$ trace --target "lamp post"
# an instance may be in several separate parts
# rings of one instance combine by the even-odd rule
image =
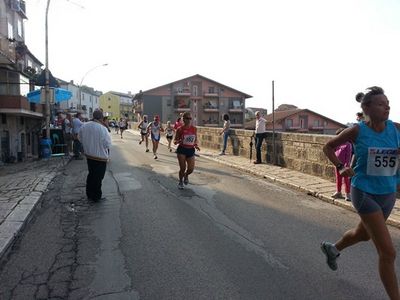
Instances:
[[[45,104],[46,126],[46,138],[49,139],[50,137],[50,99],[49,78],[49,69],[48,48],[48,15],[50,3],[50,0],[47,1],[47,2],[45,18]]]
[[[103,67],[108,66],[108,63],[106,63],[104,64],[98,65],[90,69],[85,73],[80,82],[78,91],[79,93],[79,109],[82,109],[82,85],[85,78],[89,73],[96,69],[100,67]]]

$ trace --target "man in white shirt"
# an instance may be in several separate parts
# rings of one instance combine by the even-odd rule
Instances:
[[[265,119],[261,117],[261,115],[259,111],[255,111],[256,121],[255,133],[256,153],[256,160],[252,163],[256,164],[260,164],[262,163],[261,154],[261,149],[263,140],[265,137],[266,120]]]
[[[79,131],[78,136],[83,146],[84,152],[87,159],[88,171],[89,171],[86,182],[86,194],[88,199],[94,201],[99,201],[102,197],[102,192],[101,188],[106,169],[107,162],[109,158],[109,150],[111,146],[111,139],[107,128],[102,124],[103,114],[100,110],[93,111],[93,121],[88,122],[83,124]]]
[[[78,134],[83,124],[83,123],[81,120],[81,114],[79,113],[77,113],[75,117],[72,120],[72,130],[73,142],[73,146],[74,158],[77,159],[82,159],[81,155],[82,151],[82,145],[78,138]]]

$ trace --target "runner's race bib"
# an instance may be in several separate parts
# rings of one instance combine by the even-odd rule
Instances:
[[[183,138],[183,140],[182,144],[185,145],[194,145],[195,141],[195,137],[197,136],[193,135],[186,135]]]
[[[369,147],[368,150],[367,171],[367,175],[376,176],[395,176],[398,168],[398,149],[394,148],[379,148]]]

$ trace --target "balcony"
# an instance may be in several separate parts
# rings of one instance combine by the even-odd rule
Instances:
[[[26,5],[24,0],[10,0],[10,6],[11,10],[18,12],[23,18],[27,19],[26,12]]]
[[[191,96],[191,94],[190,89],[186,88],[176,88],[176,90],[175,95],[178,96]]]
[[[14,64],[16,61],[15,42],[11,42],[9,39],[3,36],[0,36],[0,64]]]
[[[207,92],[205,94],[204,92],[204,97],[212,97],[216,98],[219,97],[219,94],[214,92],[213,93]]]
[[[4,95],[0,95],[0,113],[16,115],[23,116],[29,116],[33,117],[42,118],[44,110],[43,109],[43,105],[40,104],[32,105],[32,103],[29,103],[26,97],[22,96]]]

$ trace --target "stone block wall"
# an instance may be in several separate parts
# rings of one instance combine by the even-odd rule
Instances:
[[[333,137],[328,135],[307,134],[285,133],[275,133],[275,164],[279,166],[302,172],[308,174],[322,177],[331,180],[335,180],[334,166],[327,159],[322,150],[323,145]],[[230,137],[228,141],[227,152],[229,154],[237,155],[250,158],[250,142],[253,142],[252,158],[255,159],[255,142],[253,137],[252,139],[253,131],[248,130],[236,129],[231,131]],[[222,149],[223,137],[218,133],[222,130],[218,128],[198,127],[198,136],[201,147],[218,150]],[[272,132],[267,132],[266,139],[263,144],[262,149],[262,161],[268,163],[274,164],[273,137]]]

